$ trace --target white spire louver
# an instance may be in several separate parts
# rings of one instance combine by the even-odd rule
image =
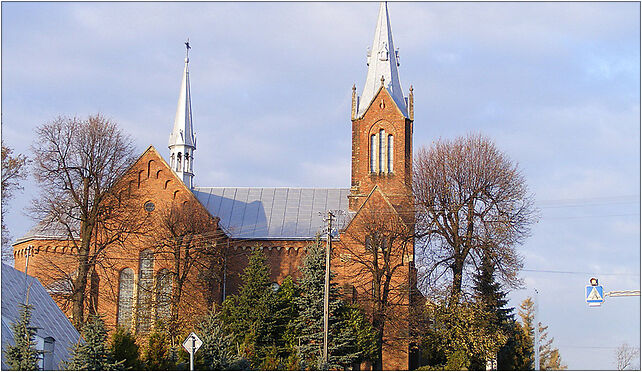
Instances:
[[[188,65],[189,61],[188,55],[190,47],[189,40],[185,43],[187,52],[176,114],[172,131],[169,137],[170,162],[170,167],[185,184],[190,190],[193,186],[193,170],[194,152],[196,148],[196,140],[193,132],[190,89]]]
[[[393,39],[386,1],[382,2],[380,6],[379,14],[372,47],[370,48],[367,59],[368,69],[366,80],[363,91],[358,104],[357,116],[361,117],[369,106],[375,95],[378,91],[381,85],[382,75],[384,80],[384,85],[405,117],[408,117],[407,105],[402,90],[398,72],[398,54],[394,47]]]

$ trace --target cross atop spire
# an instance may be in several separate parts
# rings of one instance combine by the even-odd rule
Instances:
[[[380,6],[378,19],[375,31],[374,39],[367,58],[368,70],[366,80],[362,94],[359,100],[358,116],[361,116],[370,105],[381,85],[381,81],[384,80],[384,86],[388,91],[403,114],[407,116],[407,108],[406,101],[403,95],[398,72],[398,53],[394,46],[388,11],[386,2],[381,2]]]
[[[190,62],[189,61],[189,49],[191,49],[190,42],[189,44],[189,39],[188,37],[186,43],[185,41],[186,51],[186,63]]]

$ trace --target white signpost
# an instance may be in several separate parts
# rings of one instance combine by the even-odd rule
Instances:
[[[185,340],[182,345],[187,351],[190,355],[190,371],[194,371],[194,355],[198,349],[202,346],[202,342],[196,334],[193,331]]]

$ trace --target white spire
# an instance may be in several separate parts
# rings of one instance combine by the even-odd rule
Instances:
[[[382,84],[382,75],[384,80],[384,85],[392,97],[403,114],[407,117],[407,105],[402,90],[398,72],[398,56],[397,52],[394,48],[393,39],[386,1],[382,2],[380,6],[379,14],[373,42],[367,58],[368,70],[363,92],[359,100],[357,116],[362,116]]]
[[[193,153],[196,148],[196,140],[193,132],[190,89],[188,65],[189,61],[188,55],[190,47],[189,40],[186,43],[186,54],[185,63],[178,103],[173,129],[170,135],[168,146],[170,150],[170,165],[177,175],[182,178],[184,183],[190,188],[192,187],[193,169]]]

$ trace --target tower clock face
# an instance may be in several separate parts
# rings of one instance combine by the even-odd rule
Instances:
[[[149,201],[144,204],[144,207],[147,212],[151,212],[154,211],[155,207],[155,204],[153,202]]]

